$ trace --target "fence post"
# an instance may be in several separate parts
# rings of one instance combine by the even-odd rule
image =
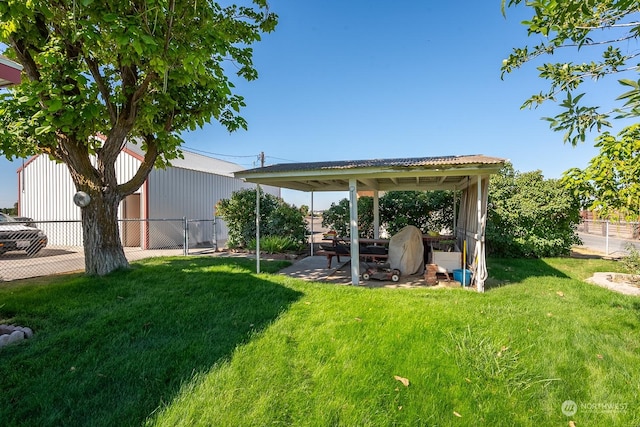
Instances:
[[[183,246],[183,255],[186,256],[188,255],[188,249],[189,251],[188,244],[188,222],[186,218],[187,217],[183,217],[183,229],[184,233]]]
[[[216,253],[218,250],[217,231],[217,218],[218,217],[214,216],[213,223],[213,242]]]

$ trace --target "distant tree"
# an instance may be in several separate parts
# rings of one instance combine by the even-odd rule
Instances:
[[[322,225],[336,231],[339,236],[350,236],[350,204],[348,199],[344,198],[337,203],[332,203],[329,209],[325,210],[323,214]],[[373,197],[363,196],[358,198],[358,215],[359,233],[360,237],[373,238]]]
[[[380,198],[380,218],[381,222],[390,234],[394,234],[407,225],[414,225],[425,233],[430,230],[439,231],[445,228],[451,228],[453,224],[453,193],[449,191],[430,191],[426,192],[414,191],[389,191]]]
[[[541,36],[539,44],[531,47],[514,48],[512,54],[503,61],[502,74],[509,73],[535,59],[548,56],[559,62],[547,62],[538,66],[539,76],[549,82],[549,89],[533,95],[523,103],[523,108],[535,107],[547,101],[556,101],[559,95],[564,94],[564,100],[559,104],[563,111],[552,118],[547,118],[552,129],[564,132],[564,140],[574,145],[585,140],[588,131],[610,125],[610,117],[640,117],[640,80],[636,80],[640,71],[638,58],[640,51],[629,47],[636,43],[640,33],[640,8],[637,1],[621,0],[568,0],[558,1],[502,0],[503,15],[506,7],[524,6],[532,10],[532,17],[522,22],[527,28],[529,36]],[[622,102],[619,109],[609,110],[586,104],[585,92],[576,93],[586,80],[599,81],[610,75],[627,76],[617,80],[623,87],[615,100]],[[576,62],[562,59],[562,52],[568,50],[574,52],[583,59]]]
[[[309,215],[310,214],[310,210],[309,206],[302,204],[299,209],[303,216],[305,217]]]
[[[557,179],[545,179],[540,171],[521,173],[514,170],[512,164],[506,164],[499,173],[490,177],[488,215],[485,235],[488,253],[495,256],[512,257],[542,257],[568,255],[572,245],[580,243],[575,230],[580,220],[580,206],[578,198]]]
[[[23,65],[23,82],[0,96],[0,152],[9,159],[41,153],[66,164],[76,188],[89,194],[92,203],[82,209],[82,216],[86,273],[103,274],[128,265],[120,240],[117,220],[118,206],[123,199],[141,186],[154,166],[161,168],[180,155],[181,132],[197,129],[213,119],[231,131],[246,127],[246,121],[237,114],[245,104],[243,98],[233,93],[235,88],[226,73],[234,69],[240,77],[249,80],[257,78],[250,45],[259,40],[262,32],[273,31],[278,17],[268,11],[266,0],[253,0],[252,6],[221,5],[213,1],[159,0],[100,1],[92,0],[39,1],[9,0],[0,2],[0,42],[9,46],[4,54]],[[128,182],[118,182],[114,163],[128,141],[137,143],[145,154],[136,174]]]
[[[449,191],[431,191],[427,192],[411,191],[392,191],[384,194],[379,200],[380,220],[380,225],[386,229],[390,234],[394,234],[407,225],[413,225],[419,228],[424,232],[431,230],[439,231],[445,228],[450,228],[453,223],[453,193]],[[332,228],[340,235],[349,236],[349,227],[350,215],[349,200],[345,198],[337,203],[332,203],[331,207],[323,214],[323,226]],[[373,217],[373,197],[363,196],[358,199],[358,220],[360,237],[370,238],[374,236]]]

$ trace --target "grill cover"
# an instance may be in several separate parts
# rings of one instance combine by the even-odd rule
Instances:
[[[423,271],[424,253],[424,249],[421,231],[417,227],[409,225],[403,228],[396,234],[391,237],[389,244],[389,255],[388,260],[391,268],[400,270],[402,275],[410,275],[424,272]]]

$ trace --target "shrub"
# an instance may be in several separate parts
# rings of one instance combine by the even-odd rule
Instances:
[[[628,253],[628,255],[621,258],[620,261],[628,272],[635,275],[640,275],[640,252],[632,243],[627,243],[625,247]]]
[[[507,257],[543,257],[568,255],[572,246],[580,241],[575,231],[580,221],[579,202],[575,196],[563,186],[559,180],[554,179],[544,180],[541,171],[521,173],[514,170],[512,164],[508,164],[496,175],[492,176],[489,188],[489,202],[486,232],[487,252],[492,255]]]
[[[303,245],[302,245],[290,236],[267,236],[260,239],[260,250],[269,254],[280,253],[290,251],[297,251],[302,249]],[[256,250],[256,239],[253,239],[248,245],[248,249],[252,250]]]
[[[323,227],[327,227],[336,231],[339,236],[350,236],[350,211],[349,200],[345,198],[336,203],[332,203],[329,209],[324,212],[322,222]],[[360,237],[373,238],[373,197],[363,196],[358,199],[358,220]]]
[[[255,239],[256,233],[256,221],[255,217],[256,207],[256,189],[243,189],[233,193],[231,199],[221,199],[216,207],[217,214],[226,222],[229,232],[227,244],[230,247],[248,247],[251,241]],[[260,218],[261,238],[273,236],[290,238],[297,244],[304,244],[307,230],[303,215],[299,210],[280,199],[270,194],[261,191],[260,198]]]

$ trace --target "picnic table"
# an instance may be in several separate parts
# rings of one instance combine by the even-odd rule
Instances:
[[[377,239],[359,238],[360,249],[359,254],[361,260],[367,261],[377,262],[388,259],[388,239]],[[330,242],[332,244],[320,245],[322,250],[317,253],[320,255],[326,255],[327,259],[327,268],[331,268],[332,260],[335,256],[340,263],[340,255],[346,256],[350,256],[350,249],[349,238],[335,236],[333,237],[327,237],[322,240]]]

